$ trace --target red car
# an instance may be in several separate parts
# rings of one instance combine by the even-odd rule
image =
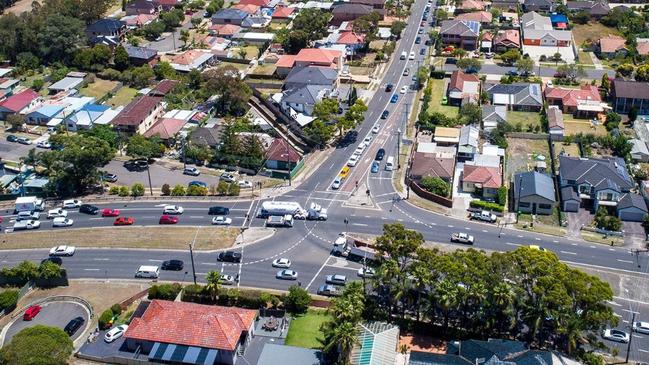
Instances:
[[[106,208],[102,210],[102,217],[118,217],[120,213],[119,209],[114,209]]]
[[[25,312],[23,316],[24,321],[29,321],[33,319],[42,309],[42,307],[38,305],[33,305],[28,308]]]
[[[174,224],[178,223],[178,217],[174,216],[167,215],[163,215],[160,217],[159,224]]]
[[[134,219],[131,217],[118,217],[114,222],[114,224],[115,226],[130,225],[134,224]]]

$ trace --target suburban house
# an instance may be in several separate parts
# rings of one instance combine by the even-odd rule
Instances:
[[[440,127],[436,127],[434,131],[434,135],[433,140],[435,142],[439,145],[457,145],[459,142],[460,132],[460,128]]]
[[[284,92],[281,98],[281,108],[290,115],[293,115],[292,111],[299,114],[310,116],[313,114],[313,110],[316,104],[324,99],[331,98],[335,98],[336,94],[334,90],[324,85],[307,85],[309,84],[291,89]]]
[[[241,27],[239,25],[229,24],[215,24],[209,27],[209,34],[225,38],[230,38],[241,31]]]
[[[226,8],[227,9],[222,9],[218,11],[213,15],[211,19],[213,24],[231,24],[241,26],[245,18],[248,17],[248,13],[245,12],[238,9],[234,9]]]
[[[241,26],[245,28],[265,28],[271,23],[272,19],[271,17],[263,15],[250,15],[242,21]]]
[[[352,56],[359,51],[365,46],[365,35],[361,34],[351,31],[345,31],[337,34],[337,38],[334,44],[344,45],[346,49],[346,54]]]
[[[485,198],[492,198],[497,196],[497,191],[502,185],[502,173],[500,167],[491,167],[471,165],[465,165],[461,176],[462,188],[463,191],[469,193],[474,193]]]
[[[241,0],[237,3],[243,5],[253,5],[264,8],[271,7],[270,5],[271,1],[267,0]]]
[[[480,23],[473,21],[451,20],[446,20],[441,22],[440,34],[442,42],[445,46],[453,45],[468,50],[475,50],[478,46],[478,40],[480,33]]]
[[[155,96],[139,96],[130,102],[117,116],[112,122],[115,129],[130,135],[135,133],[144,134],[160,117],[164,110],[163,98]]]
[[[42,103],[42,99],[39,94],[31,89],[27,89],[23,91],[10,96],[0,102],[0,119],[5,120],[8,115],[17,114],[24,114],[38,105]]]
[[[584,158],[562,156],[558,157],[560,162],[559,175],[562,197],[562,210],[576,213],[581,205],[596,212],[599,206],[604,206],[615,211],[624,193],[628,193],[635,185],[633,180],[628,174],[624,160],[618,157],[598,158]],[[620,218],[624,220],[633,220],[633,214],[623,214]],[[568,187],[573,193],[569,192]]]
[[[493,49],[498,52],[503,52],[507,51],[511,49],[519,49],[521,45],[520,40],[520,32],[515,29],[510,29],[506,30],[501,30],[493,37],[492,44]]]
[[[132,15],[147,14],[155,14],[160,12],[162,8],[157,4],[149,0],[137,0],[126,3],[126,15],[128,16]]]
[[[120,113],[123,107],[112,109],[105,105],[90,103],[85,105],[73,114],[66,118],[63,122],[66,126],[66,129],[70,131],[76,131],[86,129],[90,129],[95,125],[109,125],[115,117]]]
[[[322,85],[333,89],[337,87],[338,73],[336,70],[328,67],[312,66],[306,67],[297,67],[293,68],[284,81],[284,89],[287,90],[308,85]]]
[[[528,171],[515,174],[512,182],[511,189],[513,193],[514,201],[514,210],[521,213],[550,215],[556,203],[554,183],[552,178],[548,175],[535,171]]]
[[[565,30],[547,30],[527,29],[523,29],[523,44],[531,46],[560,47],[570,47],[572,43],[572,32]]]
[[[563,30],[569,29],[568,28],[568,23],[569,25],[568,17],[564,14],[558,13],[554,13],[550,15],[550,17],[551,23],[554,29]]]
[[[649,56],[649,38],[636,38],[636,51],[640,57],[645,57]]]
[[[173,90],[176,86],[180,84],[179,81],[167,79],[159,81],[151,90],[148,94],[150,96],[158,96],[163,97]]]
[[[65,105],[61,104],[46,104],[35,107],[36,108],[26,113],[25,118],[25,123],[32,125],[45,125],[53,119],[60,113],[65,109]]]
[[[289,171],[293,174],[300,169],[303,164],[303,158],[298,151],[283,138],[275,138],[266,152],[266,160],[265,165],[267,169]]]
[[[647,146],[646,142],[640,139],[635,138],[628,141],[632,146],[631,153],[630,151],[631,159],[635,162],[649,162],[649,150]]]
[[[188,120],[173,118],[166,118],[163,116],[144,133],[144,137],[151,137],[156,136],[160,138],[164,143],[168,145],[172,145],[176,136],[183,128],[186,124]]]
[[[498,9],[508,12],[506,11],[513,12],[517,12],[519,7],[519,1],[517,0],[492,0],[491,5],[492,8]]]
[[[81,88],[85,83],[84,78],[78,77],[69,77],[67,76],[62,79],[54,83],[48,87],[48,91],[52,94],[63,92],[68,92],[72,90],[77,90]]]
[[[548,129],[550,134],[554,136],[564,136],[565,127],[563,118],[563,114],[560,108],[556,105],[552,105],[547,108],[547,113]]]
[[[463,13],[467,12],[482,11],[487,9],[487,3],[484,2],[479,0],[464,0],[456,9],[456,11]]]
[[[134,65],[138,66],[146,64],[153,66],[158,63],[159,57],[157,51],[149,48],[129,45],[127,43],[124,47],[127,52],[129,57],[129,61]]]
[[[417,149],[414,154],[410,169],[408,170],[410,179],[417,181],[426,176],[434,177],[438,177],[449,183],[452,181],[456,162],[456,152],[454,146],[440,146],[433,142],[421,142],[417,144]]]
[[[366,5],[358,3],[342,3],[333,6],[332,11],[332,18],[330,24],[338,26],[343,22],[348,21],[352,21],[363,16],[368,15],[373,12],[378,13],[383,19],[383,11],[381,10],[374,9],[374,7],[370,5]]]
[[[279,22],[290,22],[290,20],[294,18],[294,14],[296,9],[295,7],[279,6],[274,9],[274,10],[271,17],[272,17],[272,21]]]
[[[123,41],[127,30],[126,24],[122,21],[114,19],[106,18],[95,21],[86,27],[86,34],[90,42],[94,44],[98,42],[92,40],[109,37],[118,42],[116,43]]]
[[[554,1],[550,0],[524,0],[523,5],[524,12],[544,12],[548,13],[554,11],[556,5]]]
[[[459,161],[472,160],[474,156],[478,151],[479,145],[480,132],[479,129],[471,125],[465,125],[460,128],[460,135],[458,145],[457,156]]]
[[[341,69],[343,60],[343,53],[339,51],[313,48],[304,48],[296,55],[282,55],[276,64],[276,73],[281,77],[287,76],[294,67],[319,66],[332,68],[338,71]]]
[[[566,5],[569,11],[575,13],[583,11],[587,13],[590,17],[595,19],[599,19],[608,14],[610,10],[609,4],[605,1],[567,1]]]
[[[221,136],[223,129],[222,125],[217,124],[211,127],[198,127],[193,130],[189,135],[189,139],[192,144],[203,146],[207,146],[213,148],[217,147],[221,141]]]
[[[162,10],[167,11],[171,10],[176,7],[180,5],[181,5],[181,0],[152,0],[156,5],[160,6]]]
[[[482,127],[484,131],[490,131],[496,128],[498,124],[503,123],[507,121],[507,107],[500,105],[482,105]]]
[[[598,48],[598,52],[601,57],[606,58],[625,57],[628,53],[628,49],[626,46],[626,39],[620,36],[614,35],[608,35],[608,36],[600,38]]]
[[[125,347],[130,351],[138,351],[147,355],[150,362],[165,362],[198,363],[198,358],[203,360],[199,363],[207,364],[219,363],[233,365],[239,356],[243,354],[254,333],[254,325],[258,312],[253,310],[231,307],[205,305],[185,302],[178,302],[158,300],[153,300],[144,311],[140,317],[133,318],[124,336]]]
[[[171,67],[180,72],[188,72],[194,69],[201,71],[207,67],[214,64],[216,62],[216,58],[213,53],[192,49],[171,57],[169,61]]]
[[[493,17],[491,13],[486,11],[474,11],[476,12],[471,12],[459,14],[460,15],[455,16],[454,20],[469,21],[473,21],[481,23],[483,25],[488,25],[492,23]]]
[[[639,115],[645,115],[649,114],[649,82],[641,82],[619,79],[614,79],[613,84],[612,97],[614,101],[614,111],[623,114],[627,114],[631,108],[635,107]]]
[[[456,70],[452,74],[447,90],[448,103],[451,105],[459,106],[465,103],[478,103],[480,92],[480,80],[477,74],[468,74],[460,70]]]
[[[159,15],[157,14],[139,14],[137,15],[132,15],[126,16],[120,19],[122,21],[126,24],[127,28],[131,30],[137,29],[147,25],[158,19]]]
[[[250,15],[258,14],[261,8],[259,6],[251,4],[243,4],[239,3],[234,5],[229,8],[232,9],[237,9],[242,11]]]
[[[522,111],[540,111],[543,106],[543,99],[540,85],[535,83],[492,84],[486,82],[482,89],[488,94],[490,100],[493,105],[502,105],[507,106],[509,110]]]
[[[533,11],[523,14],[521,18],[521,27],[525,30],[529,29],[540,30],[552,30],[553,28],[552,23],[550,18]]]
[[[564,114],[571,114],[577,117],[593,117],[597,114],[603,112],[604,108],[598,88],[596,86],[588,84],[589,85],[581,85],[579,89],[571,89],[556,87],[546,87],[544,92],[546,101],[549,105],[555,105],[559,107]]]

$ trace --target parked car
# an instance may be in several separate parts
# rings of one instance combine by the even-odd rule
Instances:
[[[637,321],[635,323],[634,321],[632,328],[634,332],[642,333],[645,334],[649,334],[649,322],[645,322]]]
[[[36,147],[39,148],[50,149],[52,147],[50,143],[47,141],[39,141],[38,143],[37,141]]]
[[[209,208],[208,215],[228,215],[229,213],[229,208],[224,207],[220,206],[213,206]]]
[[[75,246],[61,245],[60,245],[50,249],[49,254],[51,256],[73,256],[76,250]]]
[[[17,215],[15,219],[16,221],[31,220],[39,220],[40,218],[40,212],[36,211],[22,211],[17,214]]]
[[[405,85],[401,87],[400,92],[401,94],[405,94],[408,90],[409,87],[406,85]]]
[[[104,337],[105,342],[110,343],[122,337],[128,328],[128,325],[124,324],[123,325],[119,325],[115,327],[114,327],[107,332],[106,333]]]
[[[163,208],[163,214],[167,214],[165,215],[171,214],[178,215],[183,213],[184,211],[183,207],[176,205],[165,205]]]
[[[349,158],[349,159],[347,162],[347,166],[352,167],[356,166],[357,163],[359,159],[358,155],[354,154]]]
[[[380,163],[377,161],[373,161],[372,165],[371,166],[371,173],[378,173],[378,172],[380,168]]]
[[[68,212],[65,210],[61,208],[57,208],[55,209],[49,210],[47,216],[48,219],[52,219],[58,217],[67,217]]]
[[[212,224],[215,225],[219,225],[228,226],[232,223],[232,219],[224,216],[217,216],[212,219]]]
[[[217,261],[240,263],[242,259],[242,254],[237,252],[229,251],[224,251],[226,252],[221,252],[217,257]]]
[[[68,227],[73,225],[74,221],[73,219],[61,217],[57,217],[52,220],[52,226],[55,227]]]
[[[117,209],[106,208],[102,210],[102,217],[117,217],[120,215],[120,211],[121,210]]]
[[[79,208],[82,204],[83,203],[79,200],[73,199],[69,199],[71,200],[67,200],[63,201],[62,206],[64,208],[68,209],[72,209]]]
[[[286,280],[297,280],[298,274],[295,270],[284,269],[277,272],[276,277],[277,279]]]
[[[118,181],[118,178],[116,174],[110,173],[105,171],[102,173],[102,177],[103,181],[109,182],[113,183]]]
[[[335,178],[332,184],[331,188],[335,190],[339,189],[342,183],[342,180],[339,176]]]
[[[80,317],[76,317],[69,322],[65,327],[64,330],[69,336],[72,336],[76,333],[78,329],[82,327],[85,322],[85,320],[83,317],[79,316]]]
[[[172,259],[170,260],[166,260],[162,262],[161,267],[162,270],[177,271],[181,271],[184,267],[184,263],[182,260]]]
[[[60,266],[63,264],[63,260],[59,257],[53,256],[54,257],[49,257],[42,260],[40,264],[42,265],[48,262],[50,262]]]
[[[220,283],[223,285],[233,285],[235,284],[235,280],[234,276],[225,274],[221,274],[219,279],[219,283]]]
[[[388,92],[392,91],[394,86],[392,83],[388,83],[386,86],[385,91]]]
[[[132,217],[119,217],[117,218],[116,218],[113,224],[113,225],[117,226],[132,225],[134,224],[134,218]]]
[[[99,208],[95,206],[88,204],[82,204],[79,208],[79,212],[82,213],[94,215],[98,214],[99,210]]]
[[[384,148],[380,148],[377,152],[375,158],[376,161],[382,161],[385,155],[385,150]]]
[[[370,278],[374,276],[375,274],[375,270],[371,268],[367,267],[363,267],[359,269],[358,269],[357,273],[359,277],[364,278]]]
[[[329,296],[336,296],[340,295],[340,290],[336,287],[332,285],[323,285],[318,288],[317,293],[318,295]]]
[[[421,38],[419,35],[417,38],[416,36],[415,43],[416,44],[420,44],[421,42]]]
[[[204,182],[200,181],[192,181],[188,183],[188,187],[195,186],[201,187],[203,188],[207,188],[208,186],[208,184]]]
[[[291,266],[291,262],[289,259],[285,258],[280,258],[273,261],[272,264],[273,267],[284,268],[288,268]]]
[[[326,282],[327,284],[340,285],[346,285],[347,279],[348,278],[344,275],[339,274],[336,274],[332,275],[327,275],[326,278]]]
[[[236,181],[236,179],[234,175],[230,173],[222,173],[219,178],[224,181],[230,183],[232,183]]]
[[[178,222],[178,217],[174,216],[166,215],[162,215],[159,220],[159,224],[177,224]]]
[[[603,331],[602,337],[605,339],[612,341],[624,343],[628,343],[630,339],[630,335],[626,332],[621,330],[613,329],[607,329]]]
[[[184,167],[183,174],[186,175],[194,176],[198,176],[200,175],[200,171],[195,167],[186,167],[185,169]]]
[[[381,119],[387,119],[389,115],[389,111],[388,110],[384,110],[381,115]]]
[[[252,182],[246,180],[242,180],[238,181],[239,188],[252,188],[253,186]]]
[[[27,321],[31,321],[42,309],[42,307],[38,305],[33,305],[29,307],[28,307],[24,314],[23,315],[23,320]]]
[[[8,135],[7,134],[6,140],[9,142],[16,142],[18,141],[18,137],[14,135],[10,135],[12,134]]]
[[[473,219],[492,223],[496,222],[497,218],[498,217],[494,214],[487,211],[481,211],[479,212],[475,212],[471,213],[470,218]]]
[[[374,125],[372,129],[372,133],[377,134],[379,133],[381,125],[377,123],[377,124]]]
[[[18,137],[17,140],[18,143],[25,145],[30,145],[32,144],[32,140],[26,137]]]

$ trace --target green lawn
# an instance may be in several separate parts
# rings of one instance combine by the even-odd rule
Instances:
[[[80,94],[86,96],[93,97],[98,100],[105,96],[107,93],[117,86],[117,81],[112,81],[100,79],[97,78],[93,83],[89,84],[85,87],[80,90]]]
[[[113,97],[108,100],[105,104],[113,107],[118,106],[126,106],[137,94],[137,90],[129,87],[123,87],[117,91]]]
[[[291,321],[285,342],[286,345],[296,346],[306,348],[322,348],[322,343],[323,337],[319,327],[324,323],[332,318],[323,310],[309,310],[306,314],[295,318]]]
[[[523,131],[527,131],[527,128],[530,124],[535,126],[541,124],[540,118],[540,114],[536,112],[508,111],[507,116],[508,121],[510,124],[515,126],[519,123],[521,124]]]
[[[431,79],[428,81],[433,83],[432,88],[432,92],[431,101],[429,105],[428,111],[431,113],[438,112],[450,117],[456,117],[460,108],[454,106],[442,105],[442,99],[444,95],[445,89],[444,80],[435,79]]]
[[[591,55],[587,52],[583,51],[579,50],[581,51],[578,51],[579,61],[582,65],[594,65]]]

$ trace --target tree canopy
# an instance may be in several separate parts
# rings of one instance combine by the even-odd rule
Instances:
[[[60,328],[41,325],[36,325],[22,330],[12,337],[11,341],[0,350],[0,363],[9,365],[32,364],[39,364],[64,365],[68,363],[68,360],[73,350],[73,343],[69,336]]]

